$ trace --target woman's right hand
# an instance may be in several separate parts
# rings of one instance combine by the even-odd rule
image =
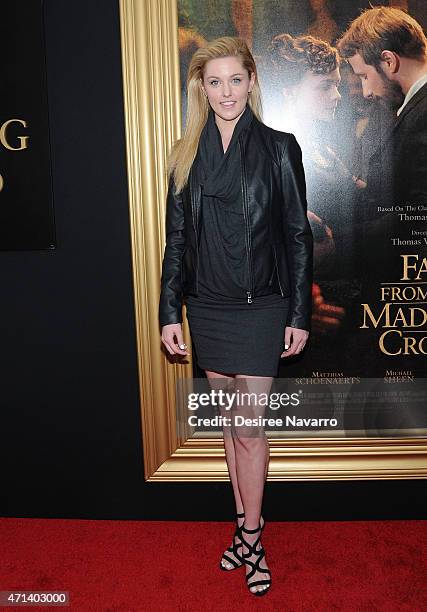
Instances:
[[[180,322],[175,324],[169,324],[162,327],[161,339],[166,348],[171,355],[177,354],[182,355],[190,355],[190,352],[186,348],[187,344],[184,344],[183,337],[182,326]]]

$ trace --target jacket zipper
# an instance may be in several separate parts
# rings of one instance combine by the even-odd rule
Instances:
[[[245,170],[243,156],[242,151],[241,141],[239,137],[238,141],[241,164],[241,182],[242,194],[243,210],[245,221],[245,239],[247,252],[248,272],[250,286],[246,292],[248,305],[253,302],[252,296],[253,292],[252,263],[251,254],[251,241],[250,237],[248,216],[247,203],[247,197],[245,175]]]

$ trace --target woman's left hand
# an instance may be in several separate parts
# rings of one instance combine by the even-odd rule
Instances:
[[[309,334],[307,330],[287,326],[285,329],[285,336],[284,340],[285,344],[285,350],[287,346],[289,348],[283,352],[282,351],[281,358],[286,357],[298,354],[302,351],[307,341]]]

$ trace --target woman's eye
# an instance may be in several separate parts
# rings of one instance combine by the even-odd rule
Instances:
[[[217,85],[219,81],[217,80],[212,80],[211,82],[210,80],[210,85],[215,86]]]
[[[233,82],[238,84],[241,83],[241,79],[237,77],[236,76],[233,80]]]

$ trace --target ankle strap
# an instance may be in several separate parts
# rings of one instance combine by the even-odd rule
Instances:
[[[245,516],[245,513],[243,512],[241,513],[237,513],[236,517],[237,516],[239,518],[241,518]]]
[[[261,529],[261,528],[260,524],[257,528],[253,529],[248,529],[243,525],[241,529],[245,532],[248,533],[255,533]]]

